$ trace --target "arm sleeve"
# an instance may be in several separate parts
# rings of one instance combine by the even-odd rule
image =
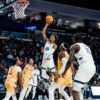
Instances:
[[[65,57],[61,59],[62,61],[62,67],[58,74],[62,74],[64,72],[66,65],[68,61]]]

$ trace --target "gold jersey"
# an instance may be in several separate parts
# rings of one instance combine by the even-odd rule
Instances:
[[[23,84],[23,88],[24,87],[28,88],[32,75],[33,70],[34,70],[33,66],[27,65],[23,72],[22,77],[23,81],[22,79]]]
[[[62,62],[60,58],[59,57],[58,55],[58,72],[61,70],[62,66]],[[66,73],[67,74],[72,74],[72,64],[71,66]],[[69,59],[69,55],[66,50],[64,53],[66,57],[67,61]]]
[[[18,78],[17,75],[18,74],[17,70],[17,66],[15,65],[16,66],[11,66],[8,72],[7,79],[7,80],[11,81],[9,80],[12,80],[17,83]]]
[[[71,66],[67,71],[64,77],[62,77],[62,76],[58,78],[56,83],[57,83],[58,86],[65,86],[72,87],[72,66],[74,65],[71,65]],[[59,57],[58,55],[58,69],[57,67],[58,72],[61,70],[62,66],[62,62],[60,58]],[[69,59],[69,54],[66,52],[68,51],[64,52],[65,55],[67,60]]]

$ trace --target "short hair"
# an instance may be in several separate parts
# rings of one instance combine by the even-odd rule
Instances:
[[[18,57],[17,57],[13,59],[12,64],[13,65],[15,65],[18,59]]]
[[[56,33],[53,33],[50,35],[54,35],[57,42],[58,38],[58,37]]]

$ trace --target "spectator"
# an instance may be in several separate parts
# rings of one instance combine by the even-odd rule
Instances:
[[[11,51],[7,56],[8,59],[13,60],[14,58],[14,57]]]

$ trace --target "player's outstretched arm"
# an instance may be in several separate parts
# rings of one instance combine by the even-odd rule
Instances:
[[[46,35],[46,31],[49,25],[49,24],[46,23],[46,24],[43,29],[42,34],[44,40],[47,41],[48,41],[48,39]]]
[[[71,65],[74,59],[75,53],[77,53],[78,52],[80,48],[79,45],[76,44],[74,45],[70,48],[70,56],[67,64],[65,70],[62,75],[64,76],[67,71]]]

